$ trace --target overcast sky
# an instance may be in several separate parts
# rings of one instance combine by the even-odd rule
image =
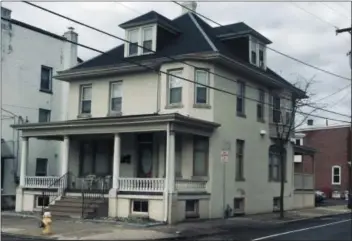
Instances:
[[[330,2],[318,3],[300,2],[296,3],[284,2],[249,2],[245,3],[239,2],[198,2],[197,11],[221,24],[228,24],[242,21],[261,33],[273,42],[270,47],[298,59],[342,76],[351,78],[351,71],[346,53],[351,49],[350,35],[346,33],[336,36],[334,26],[341,28],[349,27],[351,23],[351,7],[349,2]],[[177,17],[181,12],[181,7],[171,2],[35,2],[39,5],[124,38],[124,31],[117,26],[121,23],[153,10],[171,19]],[[122,43],[118,40],[70,22],[20,2],[2,2],[3,6],[11,9],[13,18],[61,35],[66,31],[67,27],[73,26],[78,33],[80,43],[105,51]],[[268,49],[268,66],[292,82],[296,80],[298,76],[309,79],[314,77],[315,83],[309,90],[315,94],[314,99],[319,99],[333,93],[350,83],[349,81],[323,73],[289,59]],[[331,110],[349,115],[351,97],[349,88],[337,94],[322,101]],[[94,51],[79,48],[79,56],[85,60],[97,55]],[[348,118],[319,111],[317,115],[344,120]],[[314,118],[315,123],[321,123],[325,124],[325,120]],[[329,125],[337,122],[329,121]],[[211,22],[210,25],[217,26]]]

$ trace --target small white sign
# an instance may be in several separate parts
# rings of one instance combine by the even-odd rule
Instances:
[[[227,163],[228,161],[229,152],[227,151],[221,151],[221,160],[222,162]]]

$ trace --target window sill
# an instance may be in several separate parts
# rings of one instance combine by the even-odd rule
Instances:
[[[89,113],[80,113],[82,114],[78,114],[77,117],[77,118],[81,119],[82,118],[90,118],[93,116]]]
[[[208,109],[212,108],[211,107],[209,104],[201,103],[195,103],[194,105],[193,103],[193,108]]]
[[[52,90],[39,89],[39,91],[47,94],[53,94]]]
[[[116,112],[112,111],[108,113],[107,116],[108,117],[113,117],[122,116],[122,112],[120,111],[121,112]]]
[[[246,118],[246,115],[243,113],[237,112],[237,117]]]
[[[170,109],[183,108],[184,107],[182,103],[178,103],[180,104],[169,104],[164,108],[166,109]]]
[[[245,178],[241,177],[243,178],[235,178],[235,181],[238,182],[245,182],[246,181]]]

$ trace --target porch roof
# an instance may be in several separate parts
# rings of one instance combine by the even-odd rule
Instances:
[[[314,156],[317,151],[316,149],[306,146],[294,145],[294,153],[297,155],[305,155]]]
[[[79,135],[102,134],[137,132],[166,131],[167,129],[167,125],[170,124],[170,130],[173,131],[210,136],[214,129],[220,126],[220,124],[189,117],[176,113],[170,114],[160,114],[134,115],[114,117],[93,118],[41,123],[28,123],[11,126],[14,128],[22,131],[22,137],[33,137],[55,139],[61,139],[65,135]]]

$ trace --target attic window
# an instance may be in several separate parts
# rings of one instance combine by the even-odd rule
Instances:
[[[250,45],[249,51],[249,55],[250,63],[259,67],[263,69],[266,69],[266,49],[264,44],[260,42],[256,39],[254,37],[250,37],[249,40],[250,42],[249,47]]]
[[[147,25],[149,26],[145,26],[126,30],[126,36],[129,42],[125,44],[125,57],[134,56],[153,53],[156,49],[156,25]]]

